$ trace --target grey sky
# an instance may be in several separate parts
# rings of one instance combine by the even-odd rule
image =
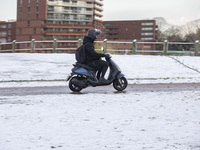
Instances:
[[[189,21],[195,20],[196,19],[200,19],[200,0],[104,0],[104,20],[127,20],[131,19],[132,20],[151,19],[155,17],[164,17],[169,23],[174,24],[184,24]],[[16,19],[16,4],[17,0],[0,0],[0,20],[6,21],[12,19]]]
[[[114,0],[105,0],[104,3],[105,4],[104,9],[104,20],[108,20],[127,19],[139,20],[142,19],[151,19],[155,17],[164,17],[169,23],[176,24],[183,24],[189,21],[197,19],[200,19],[200,0],[118,0],[120,1]]]

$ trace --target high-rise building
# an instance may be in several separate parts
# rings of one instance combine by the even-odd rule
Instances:
[[[88,29],[93,28],[98,28],[103,29],[102,23],[103,11],[103,0],[17,0],[17,14],[16,37],[16,41],[30,41],[32,38],[38,41],[51,40],[55,39],[60,40],[77,40],[84,37],[86,34]],[[58,47],[65,47],[72,48],[77,47],[77,43],[58,43]],[[40,47],[46,47],[50,46],[49,43],[43,43]]]

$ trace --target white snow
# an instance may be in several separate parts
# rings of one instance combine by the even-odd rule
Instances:
[[[72,65],[75,61],[74,54],[0,54],[0,87],[11,86],[41,86],[48,85],[67,85],[63,81],[71,71]],[[164,56],[160,56],[122,55],[113,55],[113,59],[120,67],[125,75],[129,80],[129,83],[171,83],[196,82],[200,82],[200,78],[199,73],[185,67],[181,65],[169,57]],[[200,71],[200,61],[199,57],[181,56],[183,57],[174,57],[189,66],[196,69]],[[31,81],[33,82],[8,82],[9,81],[22,81]],[[34,82],[36,80],[41,80],[46,82]],[[48,82],[48,80],[52,82]]]
[[[161,150],[165,149],[172,150],[200,150],[200,95],[199,91],[163,92],[134,92],[129,92],[114,94],[114,92],[101,93],[73,94],[47,95],[9,96],[0,96],[0,150],[48,150],[52,149],[65,150],[144,150]],[[63,80],[70,71],[74,62],[74,55],[70,54],[0,54],[0,87],[37,86],[68,85],[63,81],[53,82],[53,80]],[[164,56],[144,56],[114,55],[113,58],[121,68],[123,72],[129,80],[129,83],[156,83],[163,82],[171,83],[200,82],[199,73],[182,66],[172,59]],[[200,70],[200,61],[199,57],[181,56],[183,57],[175,57],[187,65]],[[35,80],[52,80],[51,82],[39,82]],[[10,81],[18,81],[20,80],[28,80],[25,82],[7,82]],[[26,82],[34,79],[35,82]]]

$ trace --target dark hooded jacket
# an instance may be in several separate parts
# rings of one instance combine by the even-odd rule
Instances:
[[[102,57],[105,57],[104,54],[102,54],[95,52],[94,47],[94,40],[96,40],[88,36],[85,36],[83,42],[84,46],[86,43],[86,51],[87,59],[86,64],[89,63],[90,63],[95,60],[99,60],[101,56]]]

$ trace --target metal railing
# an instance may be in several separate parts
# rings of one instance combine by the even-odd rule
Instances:
[[[114,54],[133,54],[131,55],[139,54],[146,55],[144,54],[153,55],[184,55],[199,56],[200,47],[199,43],[200,44],[199,40],[195,41],[195,43],[189,42],[191,43],[181,42],[169,42],[166,40],[162,42],[145,42],[134,40],[132,42],[126,41],[110,41],[106,39],[102,41],[95,41],[95,48],[97,51],[101,49],[101,47],[104,47],[105,52],[108,52]],[[83,43],[82,39],[76,40],[56,40],[58,39],[43,41],[37,41],[33,39],[31,41],[17,42],[15,39],[13,42],[7,43],[0,43],[0,53],[12,52],[15,53],[19,52],[32,53],[74,53],[78,46],[79,46]]]

